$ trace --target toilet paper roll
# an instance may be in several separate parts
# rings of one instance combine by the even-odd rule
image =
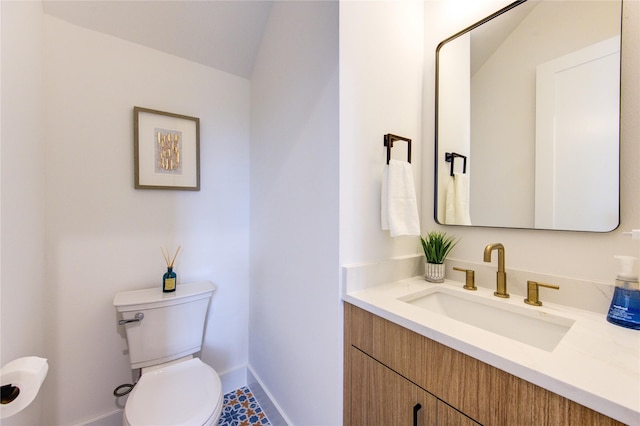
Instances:
[[[2,386],[9,385],[19,388],[19,392],[18,396],[10,402],[4,403],[0,406],[0,418],[6,418],[15,414],[21,411],[29,405],[36,397],[48,371],[48,364],[46,359],[32,356],[17,359],[6,364],[0,371],[0,383]]]

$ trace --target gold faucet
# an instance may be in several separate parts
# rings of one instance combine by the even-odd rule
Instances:
[[[496,243],[492,244],[489,244],[485,247],[484,252],[484,262],[491,262],[491,255],[493,250],[498,250],[498,259],[497,282],[497,291],[493,293],[495,296],[503,298],[509,298],[510,297],[507,291],[507,281],[505,269],[504,265],[505,263],[505,251],[504,246],[500,243]]]

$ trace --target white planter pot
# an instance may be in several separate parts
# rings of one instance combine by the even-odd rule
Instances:
[[[445,272],[445,263],[440,264],[436,264],[425,262],[425,280],[430,282],[439,283],[444,282]]]

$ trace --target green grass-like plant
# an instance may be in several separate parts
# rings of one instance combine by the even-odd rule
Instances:
[[[426,238],[421,237],[421,241],[426,260],[429,263],[442,264],[450,252],[458,242],[459,240],[452,236],[448,236],[445,232],[432,231],[427,234]]]

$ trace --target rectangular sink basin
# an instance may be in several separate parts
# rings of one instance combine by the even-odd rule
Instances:
[[[436,287],[397,299],[412,305],[453,320],[458,321],[549,352],[553,351],[572,326],[575,320],[550,313],[540,308],[521,307],[508,303],[504,300],[492,300],[467,292],[458,291],[444,287]]]

